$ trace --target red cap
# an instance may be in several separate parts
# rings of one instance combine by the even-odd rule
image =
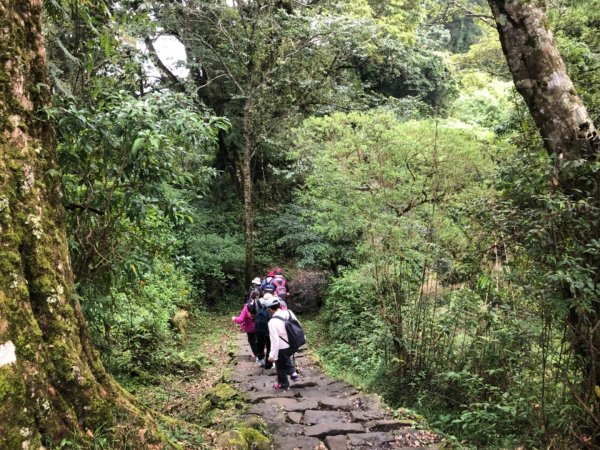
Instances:
[[[275,276],[275,272],[274,271],[270,271],[268,274],[269,277],[273,277]]]

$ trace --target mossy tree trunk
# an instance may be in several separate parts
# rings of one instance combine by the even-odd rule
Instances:
[[[42,0],[0,0],[0,449],[39,448],[51,440],[55,441],[72,432],[91,435],[98,426],[111,427],[118,425],[129,431],[131,447],[143,447],[157,439],[156,427],[150,415],[141,411],[134,402],[106,372],[90,342],[79,304],[73,293],[73,280],[69,260],[53,130],[44,117],[41,109],[49,104],[45,55],[41,29]]]
[[[584,169],[596,161],[600,147],[600,139],[593,123],[567,72],[566,68],[547,24],[547,20],[540,1],[508,0],[488,0],[496,22],[503,50],[516,87],[525,100],[529,110],[539,130],[545,146],[555,165],[554,186],[576,201],[580,199],[598,208],[600,180],[596,174],[595,181],[588,176],[582,177],[579,170],[565,169],[564,161],[582,160]],[[593,437],[585,444],[597,449],[600,444],[600,383],[600,302],[593,298],[588,308],[582,308],[578,300],[580,292],[573,292],[573,286],[564,286],[563,294],[569,310],[567,320],[571,329],[573,348],[581,359],[584,378],[573,391],[575,398],[589,416],[588,431]],[[600,255],[587,252],[583,265],[595,268],[591,278],[599,280]],[[577,237],[586,245],[593,240],[597,230]]]
[[[562,159],[571,160],[582,157],[590,159],[600,150],[600,139],[592,121],[580,97],[576,92],[551,33],[547,26],[547,19],[543,10],[536,1],[512,0],[488,0],[496,22],[502,47],[517,90],[523,97],[544,141],[546,147],[550,154],[555,155],[558,161]]]

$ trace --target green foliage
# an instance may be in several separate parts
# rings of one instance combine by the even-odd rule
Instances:
[[[471,72],[463,75],[461,79],[458,98],[454,101],[450,109],[451,116],[468,123],[499,131],[503,130],[511,119],[514,106],[512,102],[512,83],[502,81],[480,72]]]
[[[224,294],[238,294],[238,298],[242,297],[246,287],[239,284],[243,278],[244,250],[243,232],[240,225],[242,221],[239,206],[235,200],[223,198],[217,201],[213,196],[214,203],[204,203],[204,208],[197,211],[194,216],[194,222],[185,229],[184,243],[191,273],[198,295],[203,297],[211,304]]]
[[[72,232],[71,247],[75,275],[79,281],[94,277],[98,280],[122,269],[124,263],[135,272],[137,268],[129,249],[117,243],[131,239],[143,248],[157,248],[145,238],[144,231],[149,229],[148,222],[168,220],[176,224],[190,219],[191,209],[177,189],[193,189],[200,194],[214,172],[209,166],[212,158],[216,133],[226,126],[225,122],[210,116],[204,117],[196,113],[188,100],[179,95],[155,95],[140,99],[134,98],[123,92],[100,98],[98,107],[91,109],[79,108],[73,104],[66,108],[58,108],[52,112],[58,121],[60,162],[63,168],[63,184],[66,208],[73,212],[68,216]],[[132,234],[128,231],[137,227],[137,232]]]
[[[360,65],[360,73],[362,81],[372,90],[383,95],[397,98],[416,97],[435,108],[443,107],[448,96],[453,90],[453,81],[450,75],[446,59],[438,52],[434,52],[435,47],[444,46],[438,42],[444,39],[443,34],[437,37],[430,31],[428,35],[417,37],[418,46],[412,46],[390,38],[384,38],[377,42],[377,51]]]
[[[146,271],[140,274],[140,280],[113,285],[109,296],[89,297],[83,303],[84,311],[88,318],[96,345],[101,349],[106,364],[114,373],[176,371],[197,369],[201,361],[188,360],[177,352],[175,348],[176,343],[182,339],[184,329],[178,329],[174,326],[173,319],[179,310],[191,310],[193,289],[190,281],[171,263],[157,260]]]
[[[45,25],[46,45],[49,58],[48,64],[50,77],[56,92],[54,103],[75,101],[90,106],[95,105],[97,97],[105,93],[123,90],[134,94],[144,82],[143,57],[136,45],[136,39],[132,32],[147,23],[149,19],[148,14],[131,14],[123,3],[110,0],[100,0],[92,2],[73,0],[45,0],[43,4],[47,19]]]
[[[597,31],[600,18],[600,2],[596,0],[585,0],[581,1],[569,0],[554,7],[550,7],[548,12],[551,25],[556,33],[561,55],[567,64],[568,71],[590,115],[597,121],[600,116],[599,88],[600,84],[600,64],[598,64],[600,53],[600,39]]]

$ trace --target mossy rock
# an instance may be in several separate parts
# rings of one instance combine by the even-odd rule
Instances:
[[[247,450],[248,446],[247,442],[245,438],[241,432],[234,430],[223,433],[219,436],[215,444],[217,449],[228,450]]]
[[[206,394],[207,401],[208,399],[214,406],[222,405],[231,400],[235,399],[239,395],[238,391],[233,388],[228,384],[224,383],[219,383]]]
[[[238,430],[227,431],[219,436],[215,444],[217,449],[230,450],[270,450],[271,446],[270,439],[265,436],[260,432],[252,428],[243,427]]]
[[[241,428],[240,431],[241,434],[244,438],[247,444],[247,448],[251,450],[268,450],[271,448],[271,444],[270,440],[259,431],[255,429],[251,428]]]
[[[266,435],[268,434],[268,427],[265,421],[259,416],[254,415],[244,419],[240,426],[245,428],[249,428],[260,432],[261,434]]]

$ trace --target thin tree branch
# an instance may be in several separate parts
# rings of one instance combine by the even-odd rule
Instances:
[[[168,82],[167,84],[177,92],[184,93],[186,88],[176,75],[174,75],[170,69],[163,63],[158,54],[154,46],[154,41],[149,35],[145,39],[145,43],[152,61],[157,68],[160,72],[163,78],[165,78]]]

